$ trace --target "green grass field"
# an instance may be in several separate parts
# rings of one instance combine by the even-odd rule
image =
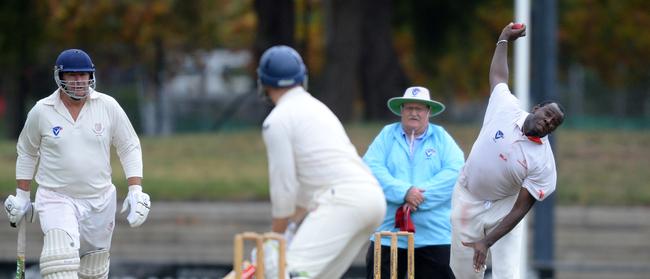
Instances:
[[[259,129],[247,129],[213,134],[180,135],[160,138],[142,138],[145,173],[144,187],[154,200],[263,200],[268,198],[266,154]],[[650,147],[650,133],[642,131],[609,130],[591,131],[560,129],[556,134],[556,156],[558,167],[558,189],[556,193],[560,204],[595,205],[650,205]],[[0,187],[3,197],[14,191],[15,141],[2,141],[0,145]],[[360,155],[364,153],[368,145],[381,128],[381,124],[353,124],[345,126]],[[473,125],[445,125],[447,129],[455,138],[467,156],[480,127]],[[119,196],[124,195],[125,181],[121,166],[113,153],[114,182],[118,187]]]

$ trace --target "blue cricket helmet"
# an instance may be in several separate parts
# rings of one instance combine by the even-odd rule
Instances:
[[[59,70],[60,73],[67,72],[86,72],[93,73],[95,72],[95,68],[88,54],[82,50],[78,49],[69,49],[62,52],[58,57],[55,64],[55,68]]]
[[[301,84],[306,88],[307,74],[306,67],[301,57],[296,50],[288,46],[282,45],[278,45],[267,49],[260,58],[258,69],[257,67],[258,80],[261,85],[279,88],[294,86],[294,85]]]
[[[95,67],[89,55],[81,49],[69,49],[62,52],[58,57],[55,63],[54,70],[54,78],[56,83],[67,95],[76,100],[79,100],[87,96],[90,88],[94,89],[96,84],[95,75]],[[70,72],[81,73],[88,73],[90,76],[88,81],[67,81],[63,80],[63,73],[72,73]],[[85,88],[86,93],[80,96],[74,92],[76,91],[80,91],[80,88]]]

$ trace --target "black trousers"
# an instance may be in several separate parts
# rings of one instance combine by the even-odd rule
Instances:
[[[414,249],[414,260],[415,278],[437,279],[438,278],[455,278],[449,265],[450,257],[450,245],[433,245]],[[390,279],[390,246],[381,246],[381,279]],[[371,240],[366,257],[366,279],[372,279],[374,274],[374,242]],[[398,274],[397,278],[406,278],[407,266],[407,249],[398,248]]]

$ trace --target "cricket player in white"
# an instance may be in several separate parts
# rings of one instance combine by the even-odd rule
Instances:
[[[518,225],[520,221],[532,207],[537,200],[541,201],[552,193],[556,186],[556,168],[551,146],[546,136],[555,130],[564,121],[564,112],[556,102],[547,102],[536,105],[530,114],[521,109],[516,98],[509,92],[508,85],[507,44],[525,35],[525,26],[516,30],[511,22],[503,30],[497,43],[490,69],[490,83],[492,91],[482,127],[458,179],[452,199],[452,237],[450,266],[457,278],[483,278],[488,249],[492,256],[492,278],[523,278],[518,274],[521,249],[522,226]]]
[[[285,234],[291,216],[303,210],[309,211],[288,246],[287,259],[287,269],[293,278],[340,278],[350,265],[370,235],[383,219],[386,209],[385,198],[377,181],[358,155],[339,120],[326,106],[306,92],[302,85],[306,80],[306,69],[301,57],[294,49],[286,46],[276,46],[269,49],[262,55],[258,69],[259,83],[264,94],[276,105],[263,124],[263,138],[267,149],[270,180],[270,191],[272,206],[272,231]],[[267,271],[268,276],[278,272]]]
[[[83,50],[70,49],[62,52],[57,59],[54,71],[54,78],[58,88],[49,96],[37,102],[29,113],[24,127],[17,142],[16,178],[17,184],[16,196],[10,195],[5,202],[5,209],[12,225],[20,221],[30,205],[30,183],[36,172],[35,179],[38,186],[35,203],[44,237],[44,241],[40,261],[41,274],[44,279],[65,278],[107,278],[109,270],[109,251],[114,227],[116,204],[116,190],[111,180],[110,147],[115,146],[126,176],[129,187],[129,192],[123,204],[122,213],[130,209],[127,219],[131,227],[137,227],[146,220],[150,206],[149,196],[142,192],[142,158],[139,140],[125,113],[115,99],[95,90],[95,69],[90,58]]]

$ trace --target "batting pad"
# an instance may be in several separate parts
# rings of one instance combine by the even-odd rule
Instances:
[[[82,256],[80,260],[79,278],[86,279],[104,279],[108,278],[109,269],[110,265],[110,259],[108,250],[99,250],[95,251],[92,251]]]
[[[67,232],[59,229],[53,229],[45,233],[43,248],[40,260],[40,268],[43,279],[54,279],[63,278],[67,279],[72,278],[77,278],[77,273],[80,261],[78,251],[74,241]]]

